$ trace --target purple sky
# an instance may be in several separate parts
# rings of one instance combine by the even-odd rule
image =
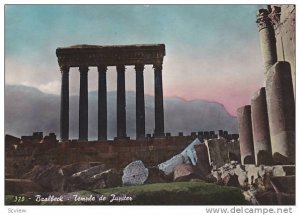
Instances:
[[[188,5],[184,6],[172,5],[140,5],[124,6],[118,5],[70,6],[5,5],[5,84],[20,84],[36,87],[45,93],[60,94],[60,74],[55,53],[55,48],[79,44],[92,44],[99,45],[124,44],[165,43],[166,47],[166,56],[164,60],[163,73],[164,96],[174,96],[183,98],[187,100],[202,99],[222,103],[233,116],[237,108],[250,102],[251,95],[262,86],[264,81],[263,71],[256,20],[256,11],[265,6],[259,5]],[[145,72],[145,94],[154,95],[153,69],[147,65]],[[77,68],[72,68],[70,78],[70,94],[79,94],[79,73]],[[126,71],[126,90],[135,90],[135,73],[133,67],[128,67]],[[108,90],[116,90],[116,75],[115,68],[108,68]],[[89,77],[89,90],[97,90],[97,73],[96,68],[90,68]]]

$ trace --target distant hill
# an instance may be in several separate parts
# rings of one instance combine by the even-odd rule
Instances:
[[[59,136],[60,95],[57,95],[44,93],[35,88],[21,85],[5,85],[5,133],[17,136],[25,135],[29,135],[34,131],[42,131],[45,133],[54,132]],[[165,131],[170,132],[174,135],[181,131],[187,134],[193,131],[216,130],[222,129],[227,130],[231,133],[237,133],[237,126],[236,117],[231,116],[225,109],[223,105],[215,102],[210,102],[203,100],[186,101],[182,99],[174,97],[164,97]],[[97,139],[97,107],[98,95],[96,90],[89,93],[89,140]],[[129,91],[126,92],[127,122],[127,135],[135,139],[135,92]],[[111,139],[116,136],[116,91],[108,92],[108,135]],[[78,113],[79,100],[78,96],[70,96],[70,138],[77,139],[78,135]],[[146,133],[153,133],[154,127],[154,97],[145,95],[146,115]]]

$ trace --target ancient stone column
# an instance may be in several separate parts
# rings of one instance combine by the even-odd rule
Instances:
[[[257,14],[257,22],[259,30],[260,42],[261,50],[265,68],[265,76],[267,76],[267,73],[270,67],[276,62],[277,62],[277,58],[276,41],[274,29],[271,20],[268,16],[269,14],[268,10],[264,9],[260,9]]]
[[[103,141],[107,140],[107,93],[106,76],[107,66],[101,65],[99,65],[98,68],[98,139],[99,141]]]
[[[69,67],[61,67],[62,80],[61,85],[61,97],[60,116],[60,131],[61,141],[67,141],[69,138]]]
[[[135,66],[136,74],[136,139],[141,139],[145,138],[145,108],[144,89],[144,74],[143,76],[144,65],[137,65]]]
[[[272,156],[269,126],[266,98],[266,92],[264,87],[258,91],[254,94],[251,100],[251,115],[253,134],[254,149],[256,166],[257,165],[268,165],[272,164]]]
[[[294,98],[290,64],[287,62],[283,62],[278,62],[269,70],[266,82],[266,91],[268,112],[269,120],[271,143],[273,158],[273,163],[278,164],[295,163],[295,103]]]
[[[158,65],[153,65],[155,74],[155,98],[155,129],[154,134],[157,138],[158,137],[164,136],[164,114],[163,97],[163,93],[162,74],[162,65],[160,64]]]
[[[238,108],[237,113],[238,122],[239,126],[239,133],[240,145],[241,163],[244,164],[254,164],[255,162],[254,156],[253,141],[252,131],[251,114],[251,108],[250,104],[242,107]]]
[[[79,111],[79,140],[83,141],[87,141],[88,139],[88,67],[86,66],[81,66],[79,67],[80,75],[80,84]]]
[[[125,85],[125,66],[123,65],[118,65],[117,68],[117,139],[127,138],[126,129],[126,104]]]

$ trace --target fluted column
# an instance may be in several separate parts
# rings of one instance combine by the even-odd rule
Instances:
[[[272,162],[272,156],[269,126],[266,98],[266,92],[264,87],[263,87],[255,93],[251,99],[251,115],[253,135],[254,147],[256,165],[270,165]]]
[[[271,66],[276,62],[277,62],[277,56],[276,41],[274,29],[271,20],[268,16],[269,16],[269,14],[268,10],[264,9],[260,9],[257,14],[257,22],[259,30],[260,43],[262,55],[264,63],[265,69],[265,76],[267,76],[267,73]]]
[[[60,116],[60,135],[61,141],[67,141],[69,138],[69,67],[60,67],[62,76],[61,83],[61,97]]]
[[[143,72],[144,68],[144,65],[137,65],[135,66],[136,74],[136,138],[139,139],[145,138],[145,108],[144,89],[144,76]]]
[[[79,107],[79,140],[83,141],[87,141],[88,139],[88,67],[86,66],[81,66],[80,68],[79,66],[80,76],[80,88]]]
[[[126,104],[125,85],[125,66],[123,65],[118,65],[117,68],[117,139],[120,139],[127,138],[126,129]]]
[[[107,140],[107,94],[106,75],[107,67],[103,65],[99,65],[101,66],[98,66],[98,110],[98,140],[100,141]]]
[[[237,112],[237,116],[239,127],[239,139],[240,145],[241,163],[244,164],[255,164],[254,154],[253,143],[252,129],[251,116],[251,105],[247,105],[242,107],[238,108]]]
[[[266,82],[267,107],[268,111],[270,131],[271,144],[273,159],[274,164],[286,164],[295,163],[295,103],[294,98],[290,64],[286,62],[281,61],[274,64],[270,69]]]
[[[157,138],[158,137],[164,136],[164,114],[163,97],[163,93],[162,74],[162,65],[160,64],[156,65],[153,65],[155,74],[155,81],[154,79],[155,85],[155,129],[154,134]]]

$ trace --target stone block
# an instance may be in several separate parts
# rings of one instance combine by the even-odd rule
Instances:
[[[28,192],[44,192],[44,189],[36,183],[30,180],[26,179],[5,179],[5,195],[13,195],[24,194]]]
[[[203,178],[197,172],[194,166],[193,166],[189,164],[180,164],[175,167],[174,172],[173,180],[176,181],[188,181],[192,179],[196,179]]]
[[[147,180],[149,173],[147,168],[146,168],[141,160],[137,160],[132,162],[125,167],[123,171],[122,181],[123,185],[138,185],[142,184]]]

